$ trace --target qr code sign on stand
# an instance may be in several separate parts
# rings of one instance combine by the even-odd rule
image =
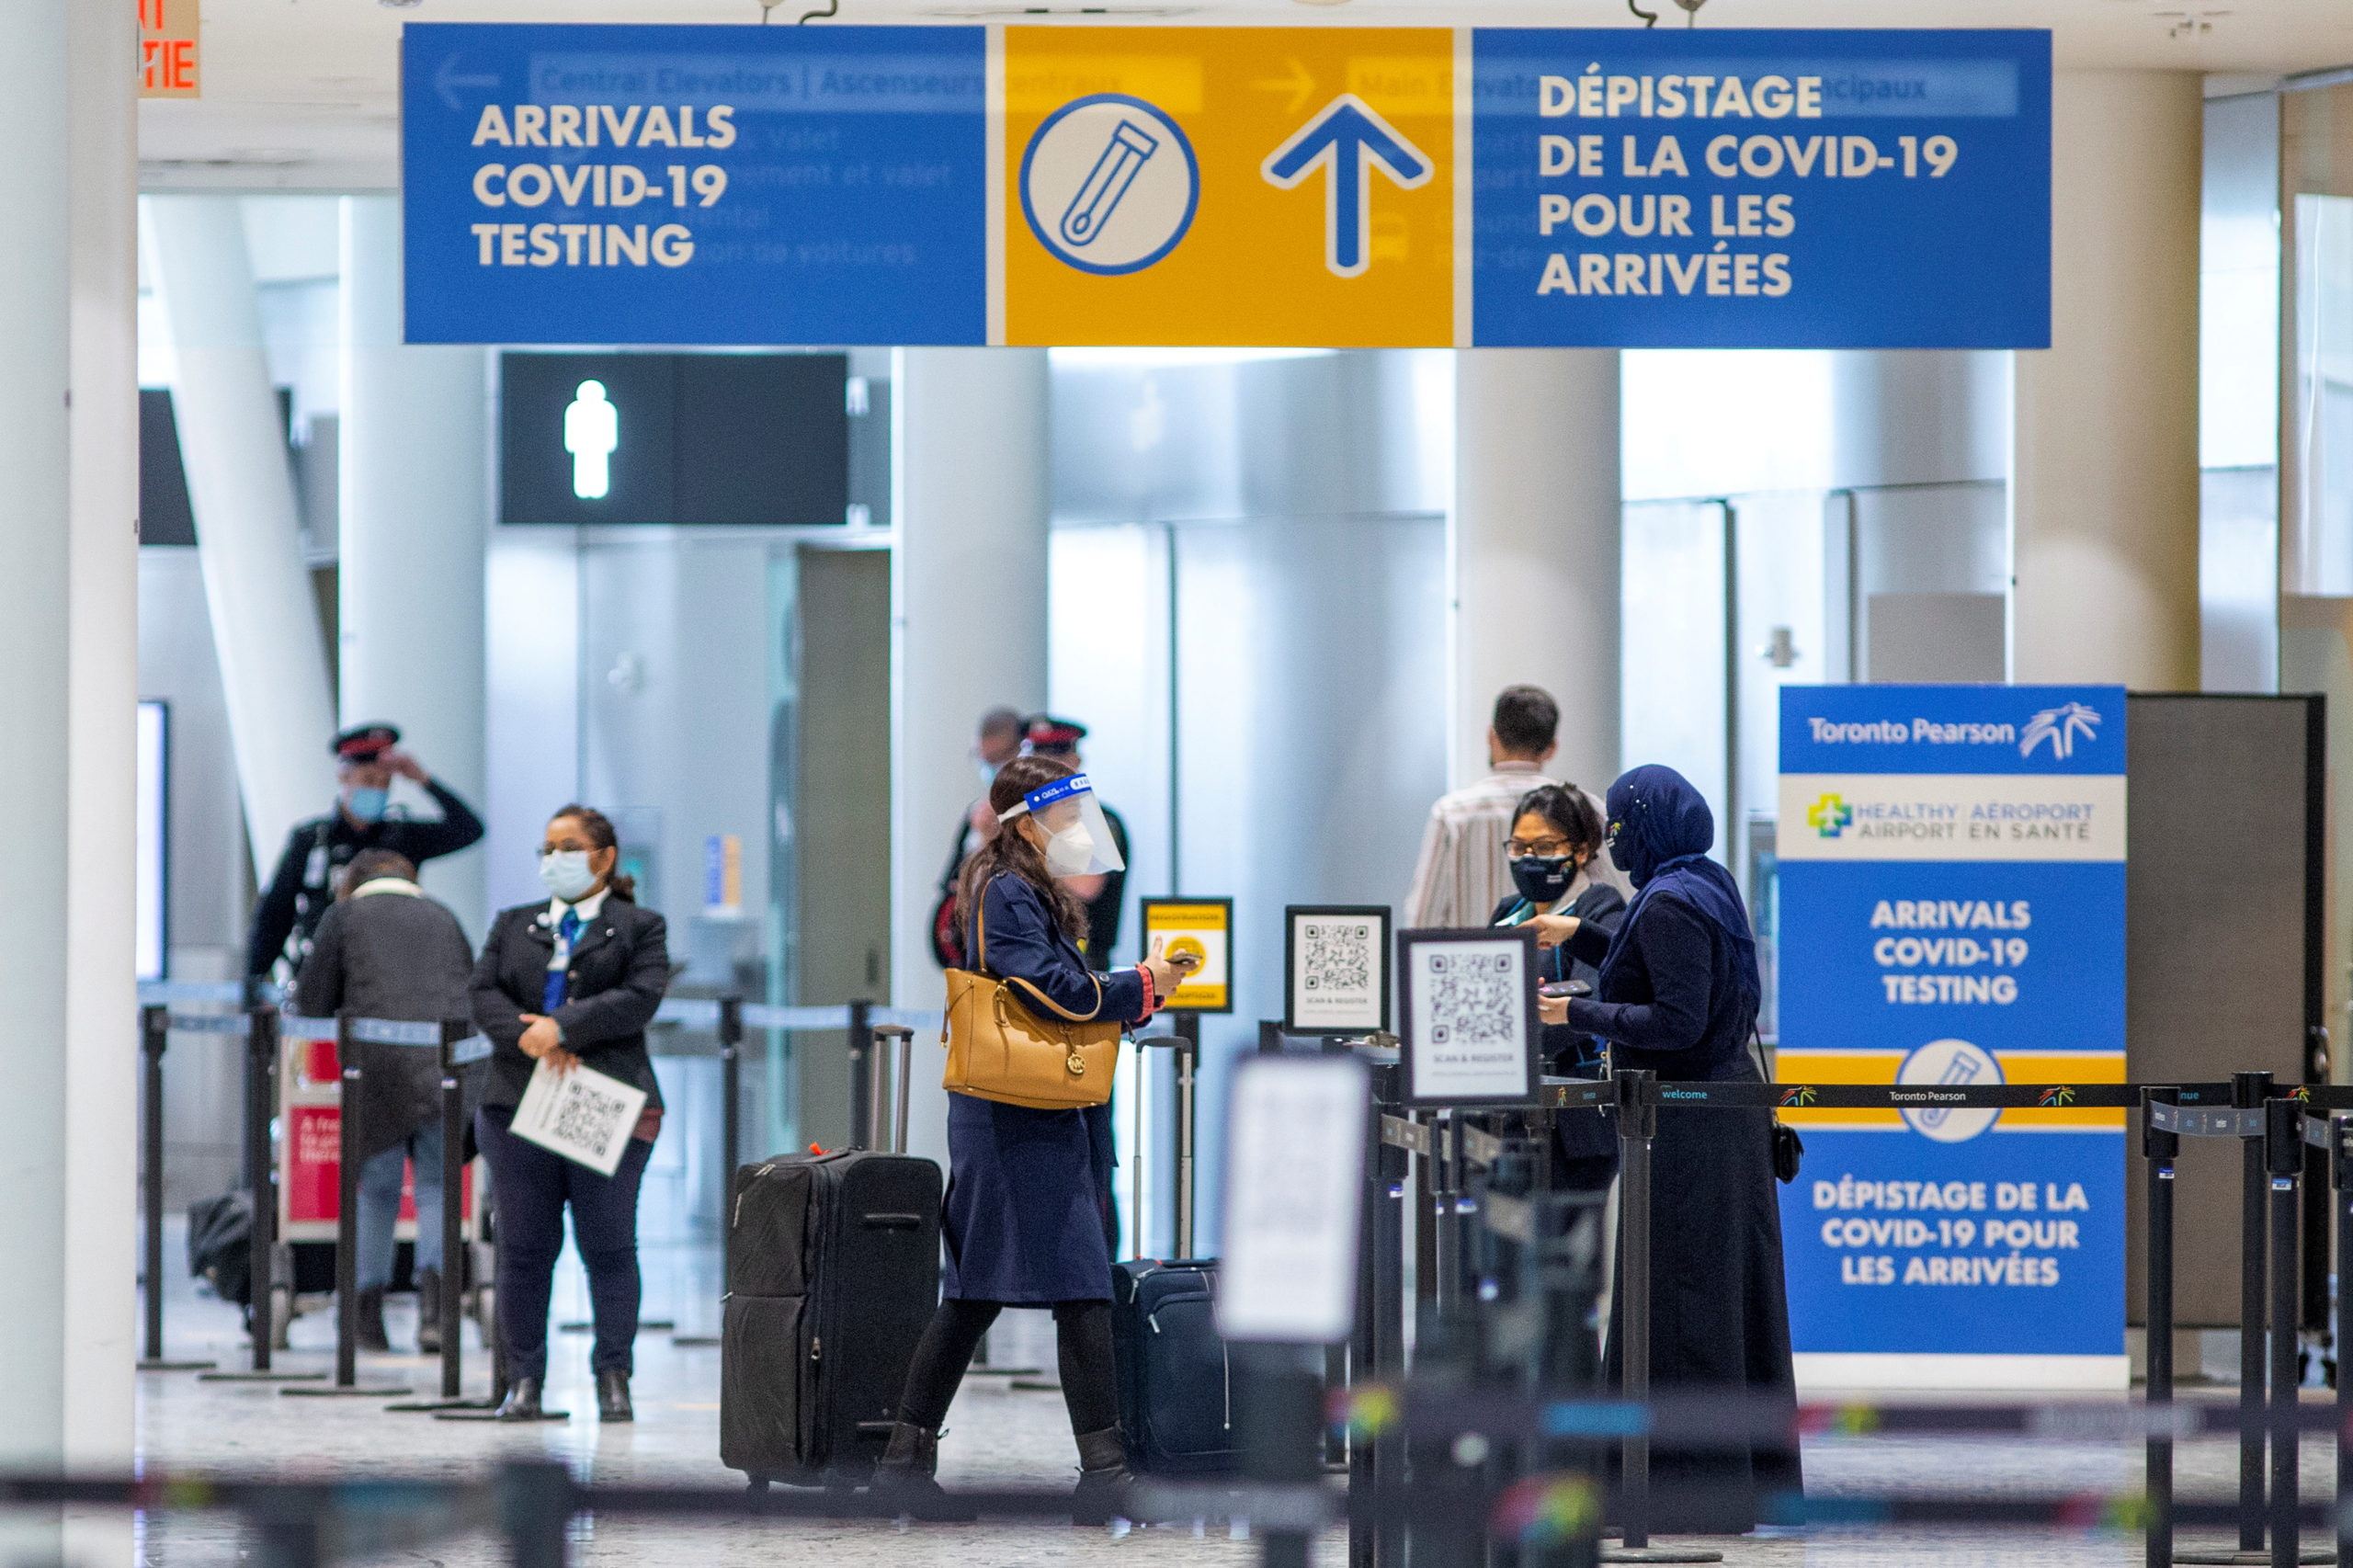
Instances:
[[[623,1120],[635,1119],[626,1097],[602,1093],[575,1078],[565,1085],[550,1134],[554,1142],[601,1150],[618,1132]]]
[[[1360,994],[1370,989],[1372,932],[1370,922],[1309,922],[1300,927],[1306,945],[1302,964],[1302,985],[1307,992]]]
[[[1518,1040],[1518,995],[1521,985],[1514,953],[1448,953],[1431,952],[1427,968],[1431,1043],[1463,1050],[1512,1045]]]

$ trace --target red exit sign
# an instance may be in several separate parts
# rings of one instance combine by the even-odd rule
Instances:
[[[137,0],[141,35],[141,97],[200,97],[199,0]]]

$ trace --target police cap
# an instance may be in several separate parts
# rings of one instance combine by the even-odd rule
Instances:
[[[1039,713],[1029,718],[1024,724],[1024,751],[1029,754],[1054,756],[1066,756],[1075,751],[1077,744],[1088,733],[1086,727],[1075,722]]]
[[[376,761],[381,754],[394,747],[400,740],[401,733],[394,725],[378,722],[354,726],[338,733],[331,744],[331,752],[340,763],[367,763]]]

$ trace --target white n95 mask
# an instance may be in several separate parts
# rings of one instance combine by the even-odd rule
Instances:
[[[1034,815],[1045,835],[1048,870],[1059,878],[1123,870],[1124,861],[1087,775],[1078,774],[1057,779],[1027,794],[1020,802],[998,814],[1002,824],[1026,813]]]

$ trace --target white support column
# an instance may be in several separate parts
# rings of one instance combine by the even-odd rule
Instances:
[[[1457,785],[1486,773],[1486,733],[1495,695],[1508,684],[1531,683],[1552,694],[1561,708],[1559,751],[1552,771],[1600,794],[1620,771],[1620,370],[1615,350],[1483,349],[1457,351],[1455,500],[1452,528],[1454,672],[1451,757]]]
[[[485,806],[484,584],[489,503],[485,351],[467,347],[404,347],[403,339],[402,218],[397,197],[357,197],[343,201],[343,380],[340,396],[339,607],[341,723],[382,720],[402,728],[404,747],[479,812]],[[486,923],[485,855],[478,849],[431,863],[424,874],[427,889],[452,907],[478,937]]]
[[[174,402],[257,879],[266,881],[293,824],[329,807],[335,789],[330,745],[335,725],[322,634],[299,538],[299,517],[278,404],[267,363],[239,202],[232,197],[160,196],[147,199],[153,280],[165,309],[176,360]]]
[[[131,59],[137,19],[119,6],[69,5],[72,294],[68,469],[71,488],[69,585],[65,963],[54,983],[64,988],[64,1177],[63,1301],[63,1459],[79,1469],[120,1471],[134,1461],[136,1278],[128,1262],[135,1251],[138,1153],[131,1108],[140,1092],[125,1025],[136,1009],[133,952],[138,615],[137,520],[139,428],[136,366],[137,127]],[[129,1564],[134,1552],[130,1517],[110,1510],[67,1517],[64,1560],[93,1564]],[[16,1114],[29,1121],[41,1116],[34,1104],[17,1101]],[[9,47],[0,59],[27,58]]]
[[[1042,349],[921,348],[896,352],[892,391],[894,496],[892,818],[892,995],[897,1007],[938,1009],[945,983],[929,949],[927,929],[943,846],[977,789],[970,751],[979,716],[994,704],[1042,707],[1047,690],[1048,364]],[[909,1139],[914,1152],[946,1161],[946,1097],[935,1071],[915,1074]]]
[[[2053,81],[2052,347],[2016,353],[2011,506],[2014,577],[2011,672],[2015,681],[2120,681],[2140,689],[2196,691],[2200,686],[2198,418],[2201,79],[2190,71],[2059,72]]]
[[[0,1081],[8,1084],[10,1131],[0,1146],[0,1465],[53,1467],[63,1459],[67,1165],[67,983],[70,871],[71,487],[69,479],[73,199],[70,171],[71,0],[16,0],[0,9],[0,142],[11,150],[0,165],[0,209],[10,214],[7,242],[0,244],[0,472],[7,476],[8,523],[0,528],[0,579],[11,602],[0,623],[0,733],[7,737],[9,765],[0,768],[0,846],[8,865],[9,896],[0,903],[0,994],[7,998],[8,1027],[0,1032]],[[0,1549],[15,1559],[61,1551],[56,1535],[36,1515],[0,1523]]]

